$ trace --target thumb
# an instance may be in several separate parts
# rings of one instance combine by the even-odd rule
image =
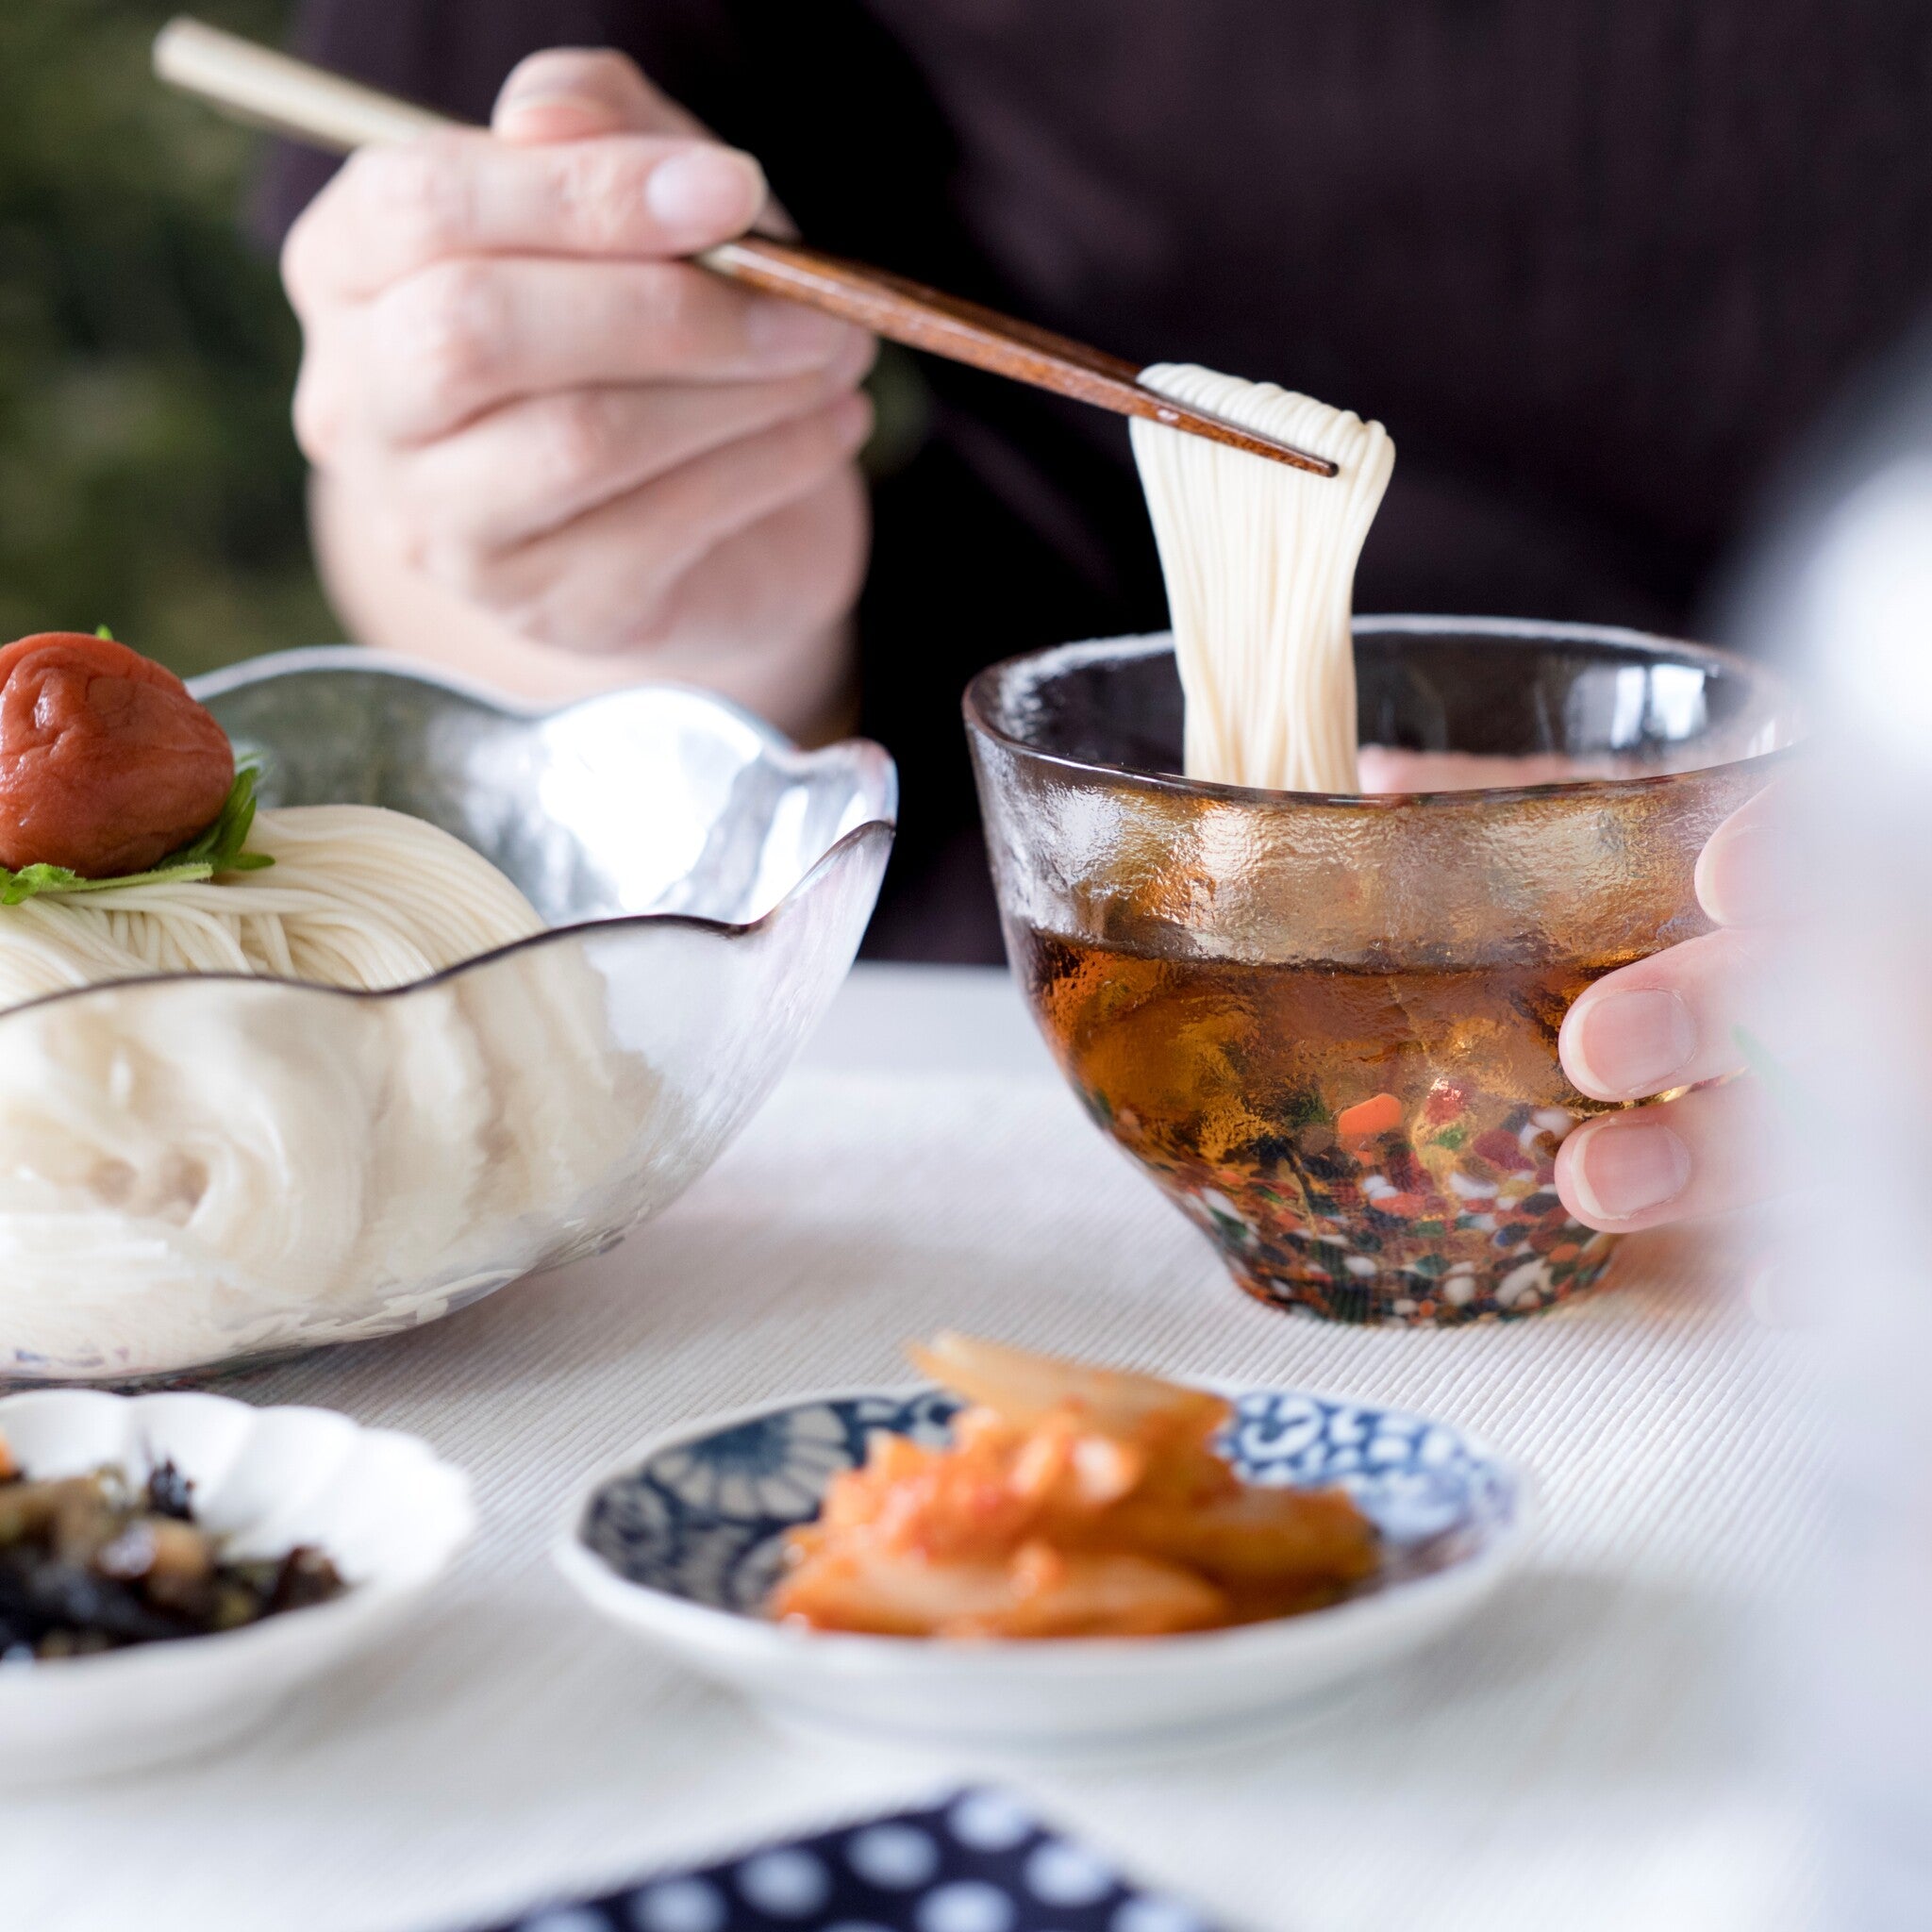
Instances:
[[[703,125],[653,86],[630,58],[612,50],[559,48],[529,55],[513,69],[499,92],[491,122],[493,132],[511,144],[544,144],[629,132],[710,138]]]

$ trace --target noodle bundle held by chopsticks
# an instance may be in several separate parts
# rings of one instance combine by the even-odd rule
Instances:
[[[1293,392],[1187,365],[1156,365],[1141,372],[1141,384],[1337,463],[1338,475],[1325,478],[1143,421],[1131,423],[1132,441],[1161,558],[1186,706],[1185,774],[1191,778],[1272,790],[1336,793],[1358,791],[1356,691],[1351,625],[1356,564],[1393,469],[1394,446],[1382,426]]]

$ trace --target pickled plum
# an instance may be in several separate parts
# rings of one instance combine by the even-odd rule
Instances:
[[[221,813],[235,777],[234,753],[220,724],[175,675],[116,641],[86,634],[55,632],[25,637],[0,650],[0,864],[16,871],[38,862],[63,867],[86,878],[115,877],[146,870],[202,832]]]

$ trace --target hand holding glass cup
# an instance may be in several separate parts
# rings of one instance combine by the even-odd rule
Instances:
[[[1670,1198],[1613,1220],[1598,1165],[1613,1124],[1577,1130],[1637,1094],[1597,1091],[1628,1069],[1573,1068],[1557,1046],[1603,1037],[1588,1005],[1571,1032],[1564,1017],[1599,982],[1598,1021],[1617,991],[1666,991],[1698,1018],[1686,994],[1701,960],[1718,976],[1736,941],[1712,920],[1731,917],[1724,841],[1699,874],[1706,842],[1774,775],[1797,729],[1793,706],[1774,677],[1725,654],[1621,631],[1492,620],[1380,619],[1357,624],[1359,732],[1372,779],[1411,789],[1370,797],[1276,793],[1191,782],[1177,774],[1181,694],[1164,638],[1071,646],[992,668],[971,686],[965,704],[1008,944],[1043,1033],[1092,1116],[1211,1238],[1241,1285],[1264,1300],[1341,1320],[1440,1324],[1524,1315],[1586,1291],[1604,1274],[1621,1233],[1670,1213]],[[1740,1104],[1713,1089],[1614,1125],[1627,1135],[1664,1126],[1686,1146],[1706,1144],[1700,1123]],[[1716,1203],[1731,1181],[1718,1161],[1675,1191],[1690,1212]],[[1698,1053],[1724,1058],[1721,1026],[1688,1051],[1668,1085],[1706,1078]],[[1499,759],[1515,782],[1469,790]]]

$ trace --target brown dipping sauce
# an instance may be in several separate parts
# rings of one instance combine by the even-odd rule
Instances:
[[[120,642],[82,633],[42,633],[21,639],[0,650],[0,864],[16,871],[36,862],[62,866],[89,879],[114,877],[148,869],[208,827],[221,812],[234,780],[233,751],[220,724],[175,675]]]

